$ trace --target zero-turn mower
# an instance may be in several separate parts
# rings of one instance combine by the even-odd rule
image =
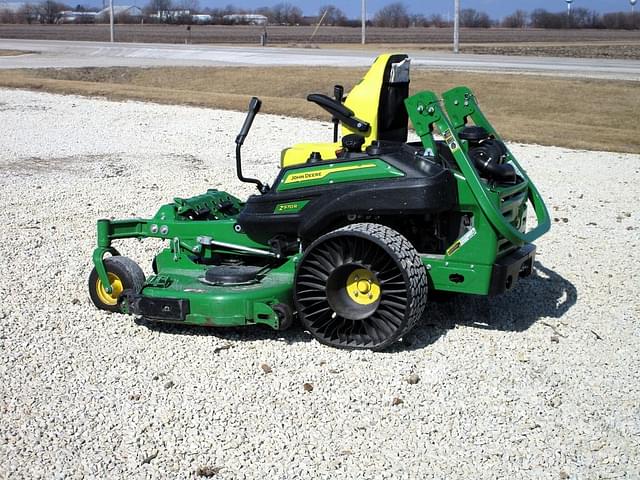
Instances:
[[[150,320],[219,327],[264,324],[281,331],[297,319],[320,342],[334,347],[382,350],[407,333],[423,315],[430,293],[439,291],[493,296],[513,288],[518,280],[531,274],[536,247],[531,243],[550,228],[549,216],[539,192],[480,109],[473,93],[464,86],[445,91],[441,99],[428,90],[409,96],[409,58],[405,55],[379,55],[370,70],[345,98],[342,86],[334,87],[334,97],[314,93],[307,98],[329,112],[335,125],[333,142],[295,145],[282,151],[280,171],[272,186],[242,175],[241,148],[262,102],[254,97],[236,142],[236,167],[239,180],[255,184],[260,192],[243,201],[223,191],[213,190],[191,198],[179,198],[161,207],[151,219],[97,220],[97,242],[88,286],[92,302],[100,309],[142,316]],[[152,261],[153,274],[147,279],[139,266],[114,248],[113,242],[127,238],[160,238],[168,242]],[[527,203],[533,206],[538,225],[526,231]],[[409,118],[420,141],[407,142]]]

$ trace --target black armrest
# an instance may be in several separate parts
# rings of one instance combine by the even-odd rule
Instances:
[[[368,132],[371,126],[366,122],[354,116],[354,112],[339,102],[323,94],[309,94],[307,100],[315,103],[324,109],[344,124],[361,132]]]

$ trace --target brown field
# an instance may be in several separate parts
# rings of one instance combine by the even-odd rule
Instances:
[[[619,58],[640,58],[640,31],[596,30],[587,29],[573,30],[510,29],[494,28],[490,29],[461,29],[462,52],[488,54],[571,56]],[[184,43],[188,40],[193,43],[258,44],[263,28],[258,26],[192,26],[190,37],[185,26],[169,25],[124,25],[116,25],[116,40],[123,42],[141,42]],[[315,26],[304,27],[268,26],[268,44],[275,45],[315,46],[347,44],[352,47],[360,42],[360,28],[342,27],[321,27],[311,43],[311,37]],[[408,45],[415,49],[449,50],[452,37],[452,28],[416,28],[400,29],[371,27],[367,31],[368,48],[378,48],[383,44]],[[109,25],[18,25],[2,24],[0,28],[0,38],[44,39],[90,41],[109,41]]]
[[[0,56],[13,56],[22,55],[30,52],[25,51],[11,50],[0,50]]]
[[[511,141],[597,150],[639,153],[640,138],[637,134],[637,120],[640,116],[640,82],[569,79],[523,75],[506,75],[416,70],[412,75],[411,91],[430,90],[440,92],[464,83],[476,92],[485,112],[505,138]],[[348,90],[360,77],[366,69],[306,67],[230,67],[208,68],[186,67],[182,68],[97,68],[0,71],[0,86],[104,97],[112,99],[130,99],[163,103],[193,105],[245,111],[250,96],[257,95],[263,99],[263,112],[283,115],[327,120],[328,116],[322,109],[304,100],[309,92],[330,93],[334,84],[341,83]]]

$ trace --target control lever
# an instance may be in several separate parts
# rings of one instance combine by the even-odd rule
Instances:
[[[344,93],[344,87],[341,85],[334,85],[334,97],[336,101],[342,104],[342,101]],[[335,144],[338,140],[338,129],[340,121],[336,116],[332,117],[332,121],[334,125],[333,134],[333,141]]]
[[[360,132],[365,133],[370,131],[370,124],[356,117],[353,111],[334,99],[322,94],[311,94],[307,96],[307,100],[315,103],[330,113],[334,117],[347,126]]]
[[[269,190],[269,186],[263,184],[260,180],[252,178],[244,177],[242,173],[241,158],[241,148],[248,133],[255,117],[259,111],[261,106],[261,101],[256,97],[252,97],[249,106],[249,110],[241,129],[235,140],[236,146],[236,165],[237,175],[240,181],[247,183],[254,183],[260,192],[264,194]]]
[[[240,132],[237,136],[235,142],[237,145],[242,146],[247,135],[251,127],[255,117],[259,111],[261,107],[261,100],[256,97],[252,97],[251,101],[250,101],[248,113],[243,124]]]

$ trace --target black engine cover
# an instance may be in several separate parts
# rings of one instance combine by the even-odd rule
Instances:
[[[238,222],[246,234],[255,241],[266,244],[269,240],[279,235],[306,240],[317,237],[350,215],[383,216],[392,216],[441,212],[454,208],[457,203],[456,183],[451,171],[434,162],[425,159],[417,155],[420,149],[404,144],[397,144],[395,151],[374,156],[361,153],[344,160],[331,160],[333,164],[358,160],[378,158],[404,172],[406,176],[389,179],[358,181],[323,185],[278,192],[274,189],[263,195],[250,196],[238,217]],[[275,214],[277,204],[305,200],[309,202],[299,213]],[[308,166],[301,165],[283,169],[275,183],[276,187],[285,174],[293,169]]]

